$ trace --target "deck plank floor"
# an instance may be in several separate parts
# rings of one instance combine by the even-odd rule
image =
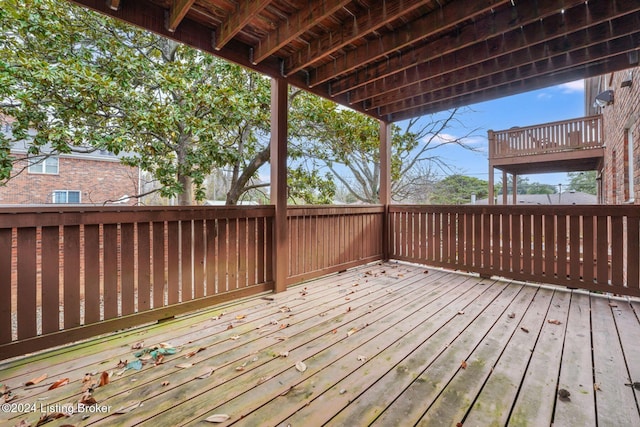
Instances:
[[[364,266],[293,287],[281,294],[268,294],[222,305],[177,319],[6,362],[0,363],[0,382],[12,390],[14,412],[0,411],[0,425],[36,425],[40,416],[77,406],[86,373],[97,379],[102,372],[111,372],[111,382],[92,393],[103,413],[77,413],[46,425],[150,425],[154,426],[209,425],[203,420],[214,414],[227,414],[229,419],[219,425],[258,426],[455,426],[524,425],[539,426],[640,425],[639,391],[627,385],[640,380],[640,305],[635,301],[546,286],[527,285],[448,272],[400,263],[385,263]],[[164,342],[180,351],[166,355],[162,364],[146,363],[141,370],[116,368],[120,361],[136,361],[132,347],[138,342],[147,347]],[[69,383],[52,391],[47,388],[60,378],[69,378]],[[23,386],[27,381],[46,373],[47,379],[33,386]],[[558,388],[571,392],[569,399],[558,398]],[[296,362],[304,362],[305,371],[296,370]]]

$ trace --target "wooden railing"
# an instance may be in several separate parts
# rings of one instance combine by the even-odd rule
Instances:
[[[507,130],[495,131],[489,131],[489,160],[493,159],[509,157],[553,153],[572,150],[578,150],[602,147],[604,143],[603,134],[602,119],[600,115],[587,117],[532,126],[512,128]]]
[[[634,206],[561,206],[557,207],[537,206],[495,206],[485,207],[463,206],[390,206],[389,225],[390,258],[478,273],[484,276],[498,276],[525,281],[540,282],[624,295],[640,296],[640,234],[639,229],[640,211]]]
[[[272,289],[272,265],[271,260],[274,207],[101,208],[0,208],[0,359],[128,327],[169,317],[220,302]]]
[[[287,215],[289,226],[289,260],[288,283],[294,283],[381,259],[383,255],[382,233],[384,221],[384,206],[317,206],[289,207]]]

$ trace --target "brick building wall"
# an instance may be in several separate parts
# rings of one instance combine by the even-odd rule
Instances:
[[[95,159],[70,156],[59,156],[58,174],[31,173],[26,169],[9,181],[4,186],[0,186],[0,205],[17,204],[50,204],[54,202],[53,196],[55,191],[80,191],[80,204],[101,204],[115,201],[123,197],[137,194],[138,178],[138,169],[123,165],[117,159]],[[24,167],[25,163],[17,162],[14,171]],[[136,200],[132,198],[126,204],[134,205]]]
[[[640,204],[640,66],[636,68],[606,75],[601,77],[600,90],[610,89],[614,91],[614,102],[602,109],[605,142],[606,146],[605,163],[603,178],[603,187],[605,204],[622,204],[629,203]],[[622,86],[622,82],[629,79],[631,76],[631,86]]]

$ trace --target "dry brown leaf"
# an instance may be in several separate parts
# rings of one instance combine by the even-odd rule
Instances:
[[[52,390],[60,387],[65,385],[69,383],[69,378],[62,378],[53,383],[48,389],[48,390]]]
[[[190,363],[182,363],[180,364],[175,365],[176,368],[185,369],[191,368],[194,365]]]
[[[296,361],[295,367],[299,372],[303,372],[307,369],[306,365],[302,361],[298,361],[297,363]]]
[[[81,398],[80,403],[85,406],[89,406],[96,405],[97,403],[96,399],[91,396],[90,394],[86,394]]]
[[[601,391],[601,389],[599,383],[594,383],[594,391]]]
[[[512,319],[515,318],[516,314],[513,312],[512,312],[508,314],[508,318]]]
[[[191,350],[185,354],[184,358],[189,358],[194,356],[198,353],[202,351],[206,350],[206,347],[202,347],[195,349]]]
[[[461,369],[466,369],[467,367],[467,362],[464,360],[462,360],[460,365]]]
[[[36,425],[36,427],[38,427],[48,423],[56,419],[62,418],[67,416],[66,414],[59,412],[54,412],[56,413],[45,414],[41,416]]]
[[[527,328],[523,327],[521,327],[521,330],[526,333],[529,333],[529,330]]]
[[[464,315],[464,311],[458,311],[458,313],[456,314],[460,315]]]
[[[205,379],[209,377],[213,374],[214,370],[215,369],[210,369],[205,372],[197,377],[195,378],[200,379]]]
[[[351,311],[351,307],[349,306],[346,311],[349,312]]]
[[[235,335],[235,336],[230,337],[230,339],[235,340],[241,339],[240,338],[240,336],[239,335]]]
[[[292,310],[289,307],[285,306],[284,306],[280,308],[280,312],[284,313],[289,312]]]
[[[237,315],[235,316],[236,320],[241,320],[246,318],[246,315],[242,314],[243,315]]]
[[[222,423],[230,419],[230,416],[226,414],[215,414],[206,418],[205,421],[211,423]]]
[[[354,333],[358,331],[357,330],[356,328],[351,328],[347,333],[347,337],[349,337],[354,334]]]
[[[142,405],[140,401],[132,401],[127,403],[114,412],[116,414],[124,414],[128,413]]]
[[[337,329],[333,329],[332,332],[332,334],[336,334],[337,333]]]
[[[237,371],[244,371],[245,367],[244,369],[244,366],[238,366],[234,369]]]
[[[289,351],[283,351],[285,352],[282,352],[278,355],[281,357],[288,357],[289,355]]]
[[[429,272],[430,271],[426,270],[425,269],[424,274],[428,274]]]
[[[560,323],[562,322],[556,319],[548,319],[548,323],[558,325],[562,324]]]
[[[160,354],[159,353],[155,359],[155,364],[156,366],[164,363],[164,355]]]
[[[128,362],[128,360],[119,360],[118,365],[117,363],[116,368],[123,368],[127,366]]]
[[[100,378],[99,386],[102,387],[110,383],[110,375],[107,371],[103,371]]]
[[[289,326],[288,322],[287,324],[284,323],[280,325],[279,329],[283,329],[289,327]]]
[[[170,343],[166,342],[162,342],[157,345],[161,348],[174,348],[174,346]]]
[[[142,341],[140,341],[133,344],[132,344],[131,348],[132,350],[136,350],[144,348],[144,342]]]
[[[37,377],[30,380],[25,383],[25,386],[29,386],[37,384],[41,382],[46,379],[48,375],[45,373]]]
[[[233,328],[233,326],[234,325],[230,324],[227,326],[227,330],[229,330]]]

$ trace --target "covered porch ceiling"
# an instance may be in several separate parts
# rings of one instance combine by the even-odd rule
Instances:
[[[289,0],[71,0],[76,3],[209,52],[272,77],[284,78],[287,83],[320,95],[386,122],[393,122],[627,68],[638,63],[640,44],[640,1],[629,0]]]

